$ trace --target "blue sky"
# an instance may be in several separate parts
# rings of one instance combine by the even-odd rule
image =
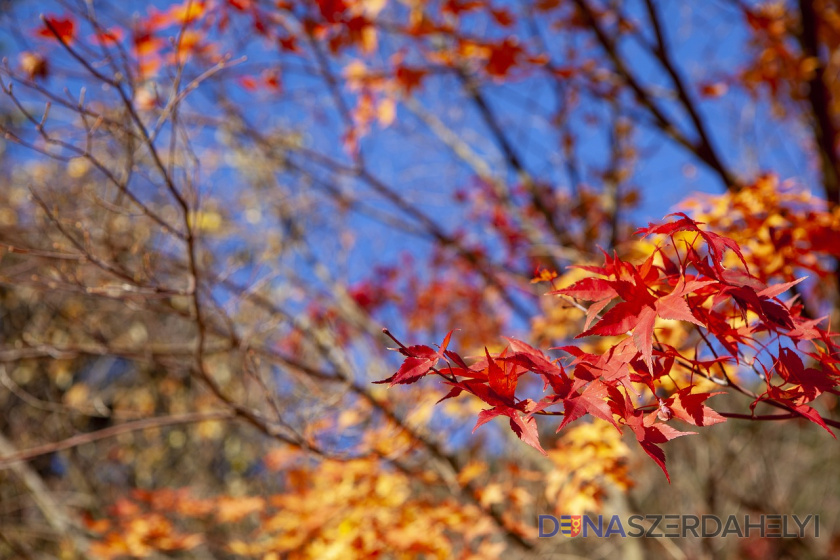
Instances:
[[[294,131],[300,134],[306,147],[348,165],[353,164],[340,143],[345,130],[338,110],[323,82],[311,75],[312,63],[282,53],[262,40],[247,41],[250,21],[242,17],[233,20],[226,41],[235,57],[246,53],[249,61],[220,75],[212,86],[238,104],[249,121],[267,131]],[[475,184],[474,172],[452,155],[410,111],[400,105],[396,122],[386,129],[375,127],[362,141],[362,151],[370,171],[450,233],[465,227],[476,241],[498,244],[485,238],[486,230],[470,221],[469,208],[454,201],[454,193]],[[811,183],[814,173],[794,124],[773,119],[768,101],[733,87],[720,99],[700,99],[694,87],[693,93],[720,155],[736,174],[746,179],[763,170],[774,170],[783,178],[795,177]],[[746,31],[731,3],[709,2],[700,7],[675,2],[658,2],[667,39],[680,72],[691,85],[736,73],[747,63]],[[503,84],[486,83],[481,89],[529,173],[560,191],[574,188],[565,167],[558,130],[546,121],[557,101],[552,87],[540,74],[531,73]],[[351,283],[364,279],[377,264],[395,264],[405,252],[421,261],[429,255],[432,245],[360,213],[336,213],[329,194],[307,186],[323,204],[310,237],[315,254],[334,267],[334,272]],[[640,205],[623,216],[626,224],[640,225],[661,219],[691,192],[723,192],[720,179],[652,126],[642,124],[636,130],[637,160],[630,182],[641,193]],[[416,100],[443,121],[512,186],[516,175],[505,167],[501,153],[484,122],[451,74],[427,76]],[[568,125],[577,138],[576,154],[580,161],[584,183],[596,190],[601,188],[597,170],[608,155],[605,123],[611,110],[604,102],[585,98],[569,115]],[[633,41],[621,41],[621,51],[632,72],[654,95],[657,103],[692,137],[688,118],[677,102],[660,94],[671,85],[662,68]],[[47,52],[50,46],[32,36],[29,30],[39,26],[38,13],[66,14],[60,3],[20,2],[13,6],[17,35],[3,37],[4,48],[14,63],[14,51],[24,48]],[[232,220],[242,221],[237,199],[244,180],[238,169],[228,168],[203,177],[202,193],[219,197]],[[600,61],[605,57],[591,39],[552,30],[550,20],[537,19],[556,62],[562,63],[564,49],[570,45]],[[363,182],[321,171],[314,174],[349,192],[368,207],[411,222]],[[282,95],[246,91],[237,84],[240,76],[273,67],[280,68],[284,87]],[[100,13],[130,23],[135,16],[146,14],[152,5],[163,11],[171,3],[161,2],[97,3]],[[380,35],[381,52],[364,61],[371,68],[383,64],[401,45],[392,38]],[[197,113],[217,111],[202,89],[188,99],[189,108]],[[629,120],[648,120],[625,91],[619,104]],[[632,20],[647,21],[642,3],[632,0],[622,5]],[[218,147],[214,129],[196,131],[196,146]],[[276,178],[293,196],[298,188],[295,174],[277,170]],[[71,75],[61,85],[74,97],[85,80]],[[486,21],[476,17],[464,24],[468,30],[486,34]],[[67,56],[51,55],[50,61],[57,70],[73,68]],[[241,270],[235,277],[244,281],[261,269],[258,262]],[[347,228],[357,235],[349,254],[340,233]],[[215,245],[222,251],[236,250],[242,240],[229,239]],[[338,75],[354,55],[344,55],[330,67]],[[525,16],[522,3],[500,2],[516,14]],[[161,74],[155,85],[165,92],[169,78]],[[89,87],[88,99],[110,94]],[[352,105],[356,94],[343,89],[345,100]],[[279,202],[269,199],[263,202],[266,211]]]

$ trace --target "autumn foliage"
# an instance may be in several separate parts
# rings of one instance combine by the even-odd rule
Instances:
[[[627,426],[646,453],[667,473],[662,443],[694,432],[681,432],[668,422],[675,419],[699,428],[726,421],[726,416],[768,420],[802,417],[820,426],[836,437],[819,413],[809,405],[824,392],[838,394],[838,347],[830,332],[817,326],[824,320],[804,317],[797,297],[779,298],[806,278],[769,286],[750,273],[737,242],[707,230],[683,213],[676,220],[640,229],[635,233],[665,240],[638,266],[606,254],[603,266],[577,266],[592,275],[549,294],[589,303],[583,332],[576,337],[631,335],[595,355],[572,345],[560,348],[573,358],[565,365],[520,340],[510,339],[508,347],[493,357],[488,353],[470,365],[458,354],[448,349],[451,332],[437,351],[427,346],[400,346],[399,352],[407,357],[400,368],[388,381],[391,385],[413,383],[433,372],[452,388],[441,400],[469,393],[493,408],[482,410],[475,429],[499,415],[510,417],[510,428],[520,439],[545,454],[539,442],[536,416],[563,415],[558,431],[587,414],[608,422],[620,431]],[[686,353],[656,337],[656,319],[689,322],[696,327],[703,342]],[[722,392],[709,392],[707,381],[750,396],[750,414],[720,414],[704,402]],[[751,368],[764,384],[764,392],[752,393],[727,373],[726,364]],[[545,396],[536,400],[515,397],[520,378],[529,372],[542,380]],[[760,404],[788,412],[768,416],[755,413]],[[739,268],[724,266],[728,250],[735,254]],[[803,357],[812,359],[816,367],[805,367]]]
[[[840,347],[840,11],[835,1],[686,3],[655,0],[178,0],[152,2],[9,0],[0,25],[0,558],[441,558],[647,557],[726,558],[830,558],[840,556],[838,451]],[[538,516],[647,514],[821,514],[825,539],[540,539]]]

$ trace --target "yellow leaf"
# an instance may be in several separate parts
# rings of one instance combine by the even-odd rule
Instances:
[[[504,501],[504,497],[501,485],[494,483],[490,483],[481,491],[480,500],[481,504],[486,507],[497,503],[501,503]]]
[[[470,461],[458,474],[458,482],[462,485],[467,485],[478,477],[486,472],[487,468],[485,463],[477,461]]]
[[[379,102],[377,109],[377,117],[380,124],[386,127],[391,125],[395,119],[396,115],[396,104],[393,98],[386,98]]]
[[[218,505],[218,509],[216,513],[216,517],[221,523],[237,521],[250,514],[261,512],[265,506],[265,501],[260,497],[241,497],[237,498],[227,497],[219,498]]]

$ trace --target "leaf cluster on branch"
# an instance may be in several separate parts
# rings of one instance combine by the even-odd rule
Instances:
[[[840,427],[840,422],[824,419],[810,404],[825,392],[838,395],[840,348],[831,332],[820,327],[821,319],[806,318],[796,296],[783,301],[780,296],[805,279],[768,286],[751,273],[737,242],[709,230],[681,212],[675,220],[638,229],[636,234],[661,238],[645,261],[637,265],[606,254],[603,266],[577,265],[592,275],[548,294],[569,298],[586,311],[585,330],[575,337],[628,335],[598,355],[571,345],[558,348],[573,357],[568,363],[553,359],[522,341],[511,339],[504,350],[492,356],[489,351],[471,363],[449,348],[451,331],[437,350],[423,345],[406,347],[395,338],[405,359],[395,374],[380,383],[411,384],[432,373],[440,376],[451,389],[441,400],[469,393],[491,407],[480,412],[475,429],[498,416],[507,416],[514,434],[541,453],[536,416],[563,415],[558,431],[587,414],[609,422],[620,431],[627,426],[643,449],[661,468],[670,481],[661,444],[680,436],[696,433],[679,431],[670,422],[673,418],[699,428],[725,422],[727,416],[757,420],[804,418],[824,428],[836,439],[829,426]],[[749,413],[720,413],[704,403],[711,397],[723,393],[698,390],[696,381],[702,378],[751,398]],[[689,352],[660,341],[655,331],[658,319],[692,323],[700,339]],[[529,373],[541,378],[546,395],[538,400],[515,396],[520,377]],[[761,381],[763,391],[753,392],[741,372],[751,369]],[[760,403],[786,412],[766,415],[754,413]],[[734,268],[725,265],[728,250],[738,257]],[[738,375],[731,374],[726,364],[737,366]],[[815,364],[806,368],[803,357]],[[589,302],[588,309],[577,302]]]

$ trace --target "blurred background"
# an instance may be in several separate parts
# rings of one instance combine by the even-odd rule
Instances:
[[[584,312],[547,292],[584,276],[573,264],[602,264],[604,249],[632,262],[643,260],[655,247],[632,232],[672,211],[684,211],[740,244],[753,273],[769,284],[809,276],[797,289],[808,315],[837,325],[840,242],[840,162],[838,158],[840,11],[833,0],[791,2],[616,0],[199,0],[146,2],[4,0],[0,5],[0,79],[0,532],[0,558],[676,558],[832,558],[840,554],[840,447],[822,430],[803,420],[768,422],[732,420],[665,444],[671,483],[635,443],[602,421],[580,420],[556,434],[556,418],[539,418],[544,458],[494,421],[471,433],[483,403],[467,395],[435,405],[449,389],[434,379],[392,389],[371,382],[389,377],[401,363],[383,326],[407,345],[439,343],[454,328],[452,346],[466,357],[501,351],[510,335],[544,350],[567,344],[583,330]],[[595,514],[820,515],[821,538],[538,539],[536,516]],[[660,336],[679,349],[699,344],[686,325],[658,324]],[[715,409],[749,413],[749,398],[729,394],[715,397]],[[840,418],[835,397],[826,393],[816,407],[828,418]],[[604,351],[610,340],[575,341],[589,351]],[[762,384],[751,370],[733,370],[746,385]]]

